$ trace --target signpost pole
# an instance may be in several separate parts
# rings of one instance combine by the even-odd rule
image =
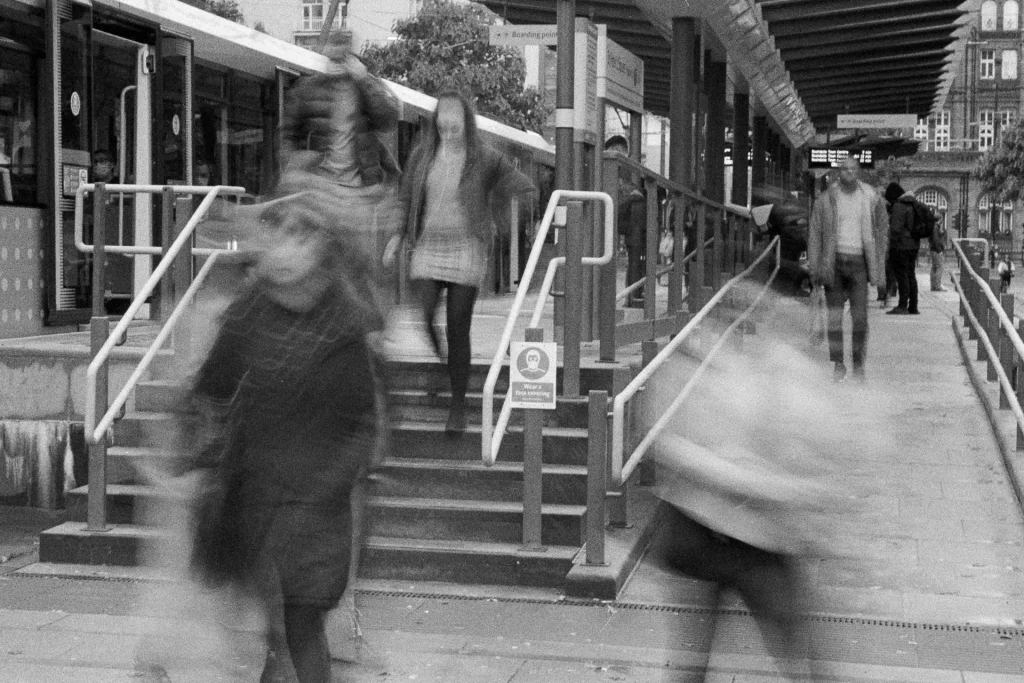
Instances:
[[[542,432],[543,415],[540,409],[533,408],[525,410],[523,465],[523,546],[522,550],[536,552],[545,550],[542,544],[542,516],[543,436]],[[527,328],[526,333],[526,342],[543,342],[544,334],[542,328]]]

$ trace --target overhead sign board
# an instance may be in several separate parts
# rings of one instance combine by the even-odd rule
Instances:
[[[553,46],[557,44],[557,24],[527,25],[507,25],[490,25],[489,30],[489,44],[494,45],[516,46],[543,45]]]
[[[598,28],[587,19],[576,18],[574,74],[574,140],[596,145],[597,117]]]
[[[557,346],[556,342],[511,342],[510,384],[509,399],[511,408],[540,409],[556,409],[556,362]]]
[[[847,158],[851,155],[859,160],[862,167],[874,167],[872,150],[825,148],[811,148],[809,152],[809,163],[808,168],[812,169],[833,168],[838,167]]]
[[[643,112],[644,78],[644,63],[641,59],[613,41],[607,38],[607,26],[602,24],[598,26],[597,96],[631,111]]]
[[[899,129],[916,127],[919,118],[914,114],[839,114],[837,118],[837,128],[842,129]]]

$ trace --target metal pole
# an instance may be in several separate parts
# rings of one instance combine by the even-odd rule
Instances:
[[[174,228],[173,222],[175,197],[172,189],[168,187],[161,192],[161,229],[162,243],[165,255],[176,235],[172,235]],[[160,318],[165,322],[170,315],[174,307],[172,284],[170,278],[162,278],[160,286]]]
[[[543,424],[542,410],[526,409],[524,420],[523,483],[523,545],[522,550],[536,552],[545,550],[542,543],[542,516],[543,438],[542,430]],[[544,334],[542,328],[527,328],[525,336],[526,342],[544,342]]]
[[[96,183],[93,199],[93,225],[92,316],[90,327],[91,358],[95,358],[109,336],[110,325],[105,308],[106,209],[109,195],[105,183]],[[97,532],[108,531],[106,503],[106,462],[107,448],[105,435],[95,443],[90,443],[92,435],[87,435],[89,466],[88,471],[87,530]],[[105,413],[108,406],[108,366],[104,364],[97,374],[95,401],[96,409],[99,414]]]
[[[1016,357],[1015,362],[1016,367],[1015,374],[1015,386],[1018,403],[1024,406],[1024,358]],[[1016,430],[1016,451],[1024,450],[1024,432],[1018,423]],[[1018,323],[1018,334],[1024,338],[1024,319]]]
[[[574,68],[575,46],[575,0],[558,0],[557,9],[557,55],[555,132],[556,154],[555,189],[574,189]],[[554,313],[555,341],[559,340],[560,328],[564,327],[566,302],[561,298],[554,298]],[[556,290],[564,291],[564,278],[560,272],[554,282]],[[558,256],[565,256],[565,240],[560,238],[557,248]]]
[[[1000,362],[1007,376],[1012,380],[1014,376],[1013,372],[1015,352],[1009,336],[1009,332],[1000,325],[997,317],[996,324],[1000,326],[997,341],[997,348]],[[1014,316],[1014,295],[1007,293],[1002,293],[999,298],[1002,309],[1012,322]],[[1010,409],[1009,397],[1000,383],[999,404],[1000,409]]]
[[[580,380],[581,309],[583,300],[583,203],[578,201],[567,202],[567,217],[565,247],[566,256],[565,269],[565,294],[566,312],[564,324],[562,395],[568,398],[579,397]]]
[[[691,18],[673,18],[672,24],[671,63],[670,67],[671,83],[675,84],[670,93],[670,111],[671,133],[669,139],[669,173],[672,180],[692,189],[694,182],[694,124],[693,120],[696,88],[695,75],[699,68],[699,64],[695,64],[696,28],[695,20]]]
[[[658,245],[660,238],[658,216],[658,185],[653,179],[644,179],[644,187],[646,194],[646,216],[644,257],[645,261],[643,290],[644,294],[644,320],[655,319],[657,315],[656,302],[657,291]]]
[[[599,267],[600,274],[598,295],[599,305],[599,361],[604,362],[615,362],[615,349],[616,307],[615,300],[617,281],[617,259],[613,257],[609,263]],[[618,201],[619,161],[612,159],[601,161],[603,190]],[[605,227],[602,220],[602,229],[616,230],[615,224]],[[603,240],[604,232],[598,236]]]
[[[589,391],[588,429],[589,433],[588,446],[587,506],[586,537],[586,564],[591,565],[605,565],[606,484],[608,453],[608,391]]]

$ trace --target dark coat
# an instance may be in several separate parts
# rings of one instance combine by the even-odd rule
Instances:
[[[920,249],[920,240],[911,236],[911,228],[914,224],[915,214],[914,205],[917,200],[908,192],[892,203],[889,219],[889,241],[891,250],[916,251]]]
[[[618,223],[618,233],[624,237],[625,247],[645,247],[646,243],[647,221],[647,198],[643,191],[637,187],[625,193],[620,202],[617,219]]]
[[[490,244],[496,231],[496,220],[504,232],[509,226],[506,209],[511,198],[535,191],[535,187],[529,178],[518,170],[506,156],[482,143],[472,158],[467,157],[459,185],[459,198],[466,211],[470,232],[486,244]],[[421,235],[426,195],[427,176],[435,154],[430,142],[420,145],[414,150],[406,166],[400,195],[399,230],[411,244]]]
[[[337,289],[329,291],[317,307],[306,313],[295,313],[279,306],[257,286],[230,306],[212,350],[197,375],[194,391],[198,398],[218,403],[234,399],[227,440],[232,443],[219,467],[241,523],[241,559],[249,575],[276,577],[285,602],[313,604],[328,608],[336,604],[346,585],[351,547],[350,493],[362,468],[368,463],[376,435],[374,361],[364,336],[354,331],[353,312]]]
[[[396,126],[400,111],[399,101],[383,82],[373,77],[356,78],[346,73],[337,74],[329,73],[303,77],[297,82],[288,99],[281,123],[284,151],[306,150],[322,154],[328,150],[332,141],[332,110],[338,98],[355,96],[359,98],[362,115],[355,132],[355,151],[363,185],[373,185],[383,181],[390,175],[397,175],[398,166],[388,149],[381,141],[378,134],[389,131]]]

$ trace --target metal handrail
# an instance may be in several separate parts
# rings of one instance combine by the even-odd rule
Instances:
[[[990,244],[989,240],[985,238],[976,237],[974,238],[954,238],[951,242],[955,245],[959,242],[977,243],[978,242],[982,243],[984,247],[982,263],[987,263],[989,258],[990,250]]]
[[[244,187],[236,186],[197,186],[175,185],[121,184],[105,184],[106,189],[112,193],[132,193],[159,194],[168,189],[177,194],[200,195],[220,194],[229,195],[242,195],[246,192]],[[75,197],[74,239],[77,250],[84,253],[94,253],[94,245],[84,243],[84,194],[95,190],[96,183],[83,183],[78,186]],[[142,255],[160,256],[165,252],[161,246],[133,246],[111,245],[103,247],[106,253],[124,254],[137,256]],[[200,248],[192,247],[192,255],[209,256],[225,250],[210,248]]]
[[[611,484],[620,487],[629,477],[680,405],[691,392],[693,387],[708,366],[709,361],[728,338],[729,333],[744,321],[765,295],[778,273],[781,265],[780,252],[780,239],[777,235],[747,269],[730,279],[660,352],[637,375],[614,399],[612,413]],[[775,266],[767,282],[751,305],[746,308],[724,332],[662,417],[654,424],[630,456],[627,462],[623,464],[625,422],[624,417],[624,406],[650,379],[653,374],[671,357],[710,312],[737,283],[749,275],[773,250],[775,254]]]
[[[207,187],[169,186],[182,194],[194,189],[206,195],[137,295],[88,367],[85,417],[85,436],[88,443],[96,444],[103,438],[139,380],[184,309],[183,303],[191,299],[198,287],[193,282],[136,369],[97,425],[96,387],[98,371],[107,361],[113,349],[127,332],[130,323],[152,293],[183,247],[188,244],[197,226],[219,193],[221,186]],[[112,185],[113,191],[135,191],[153,193],[162,192],[166,186]],[[210,250],[214,252],[199,272],[204,279],[219,253],[228,250]],[[78,219],[78,204],[76,200],[76,224]],[[79,197],[83,190],[79,187]]]
[[[588,191],[556,190],[552,194],[538,230],[504,329],[489,370],[483,390],[481,436],[482,460],[486,466],[493,465],[500,447],[511,411],[511,405],[506,396],[496,425],[492,425],[494,392],[497,381],[514,328],[524,301],[557,207],[561,201],[600,201],[604,203],[604,253],[598,257],[585,257],[581,259],[583,265],[601,266],[610,262],[614,255],[614,204],[611,196],[604,192]],[[530,324],[532,328],[538,325],[558,267],[565,263],[565,257],[555,257],[549,263]]]
[[[961,269],[966,268],[967,273],[979,284],[982,291],[997,315],[1001,326],[1006,330],[1009,338],[1019,356],[1024,360],[1024,343],[1015,329],[1012,321],[1003,309],[998,299],[992,291],[988,282],[974,271],[966,255],[958,243],[961,240],[954,240],[953,245],[961,262]],[[966,238],[974,240],[979,238]]]
[[[645,276],[625,288],[616,294],[615,301],[620,301],[626,298],[637,289],[643,286],[647,278]],[[669,272],[676,266],[672,263],[664,266],[656,271],[655,276],[657,278]],[[681,260],[681,264],[684,265],[695,258],[698,252],[695,248]],[[715,242],[715,237],[711,237],[703,243],[705,249]],[[688,297],[684,296],[684,300]]]

